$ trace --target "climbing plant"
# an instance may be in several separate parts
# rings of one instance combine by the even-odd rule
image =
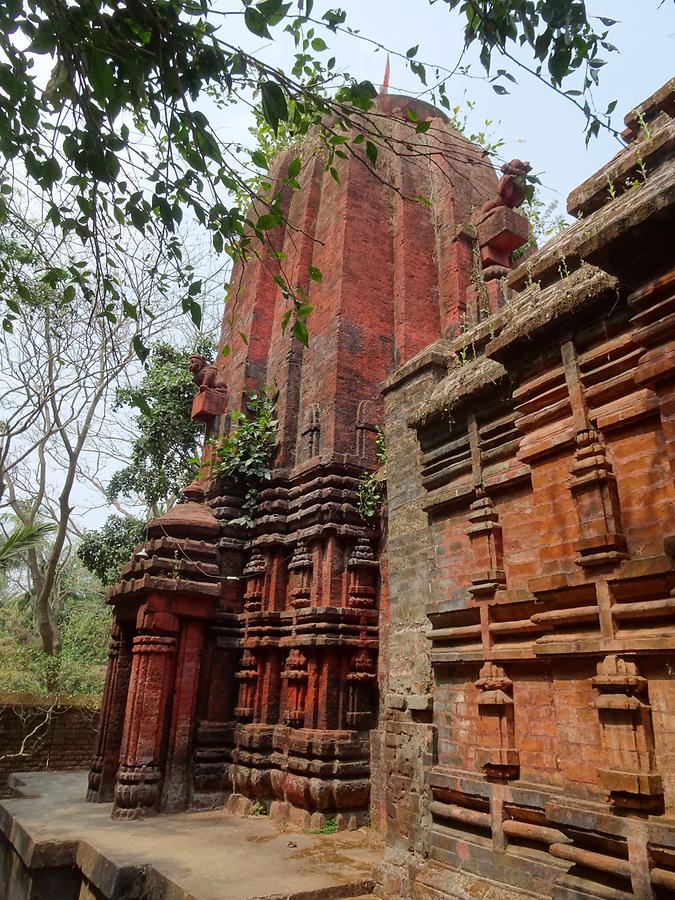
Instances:
[[[374,518],[378,513],[382,503],[384,491],[383,482],[376,472],[365,472],[360,481],[358,491],[358,508],[361,516],[365,521]],[[387,453],[383,431],[377,427],[376,434],[376,459],[381,467],[385,466],[387,461]]]
[[[270,479],[272,474],[271,468],[277,437],[278,421],[275,417],[275,397],[268,393],[251,392],[245,402],[246,412],[237,411],[232,415],[234,427],[229,434],[215,443],[215,455],[214,474],[231,478],[244,491],[244,501],[242,507],[242,516],[232,521],[232,524],[250,525],[261,484]]]

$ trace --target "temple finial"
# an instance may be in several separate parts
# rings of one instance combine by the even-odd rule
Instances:
[[[381,86],[380,94],[386,94],[388,93],[390,74],[390,58],[388,52],[387,55],[385,68],[383,82]]]

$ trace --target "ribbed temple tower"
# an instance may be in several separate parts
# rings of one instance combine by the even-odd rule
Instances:
[[[356,827],[370,808],[372,747],[378,744],[378,628],[388,617],[382,534],[377,521],[363,521],[356,506],[361,474],[375,468],[375,432],[383,414],[379,383],[425,347],[452,330],[476,297],[470,286],[478,245],[471,215],[496,193],[496,174],[480,150],[451,128],[442,113],[425,103],[394,95],[381,95],[371,116],[392,152],[381,150],[375,171],[360,154],[337,162],[339,181],[330,174],[312,136],[277,160],[270,178],[281,191],[286,224],[270,234],[278,258],[265,252],[234,272],[220,342],[232,351],[219,357],[195,400],[194,415],[205,422],[208,438],[226,434],[251,391],[274,390],[279,424],[272,479],[260,490],[252,528],[233,523],[241,514],[242,495],[236,484],[210,477],[192,485],[170,514],[150,524],[144,553],[139,549],[111,593],[115,624],[97,751],[90,777],[89,799],[114,802],[113,817],[132,818],[155,812],[226,805],[242,812],[256,798],[278,816],[314,826],[335,815],[340,827]],[[274,278],[278,273],[307,293],[311,306],[309,347],[304,347],[281,322],[288,307]],[[288,164],[301,155],[300,189],[285,186]],[[419,135],[407,111],[431,127]],[[323,273],[320,283],[309,279],[310,266]]]

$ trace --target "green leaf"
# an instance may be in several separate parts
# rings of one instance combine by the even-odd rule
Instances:
[[[311,45],[313,50],[317,52],[321,52],[327,50],[327,44],[323,39],[319,37],[312,40]]]
[[[275,25],[284,18],[291,6],[291,3],[283,3],[283,0],[263,0],[257,3],[257,7],[270,25]]]
[[[256,150],[251,153],[251,159],[254,164],[260,168],[267,170],[269,169],[269,163],[264,153],[260,150]]]
[[[105,58],[102,52],[95,49],[90,56],[88,68],[88,73],[95,91],[100,96],[106,98],[110,98],[114,90],[114,74],[112,68]]]
[[[273,81],[268,81],[261,84],[262,104],[262,111],[264,119],[277,135],[279,122],[288,120],[288,109],[286,99],[282,90],[278,83]]]
[[[554,81],[560,83],[570,70],[571,54],[571,49],[567,48],[563,48],[554,52],[549,59],[548,64],[549,71]]]
[[[377,92],[374,86],[370,81],[365,80],[353,85],[350,92],[352,104],[363,111],[368,111],[371,107],[375,98],[377,97]]]
[[[134,352],[143,364],[147,359],[149,354],[149,350],[144,343],[142,339],[139,335],[135,335],[132,339],[132,345]]]
[[[122,300],[123,312],[125,317],[137,321],[138,319],[138,312],[136,306],[132,303],[126,300]]]
[[[270,230],[278,225],[281,222],[278,215],[271,213],[267,213],[259,217],[256,223],[256,228],[262,231]]]
[[[504,95],[509,94],[509,91],[502,85],[497,84],[493,84],[492,87],[495,92],[499,95]]]
[[[303,321],[296,319],[293,326],[293,334],[304,346],[308,347],[309,341],[309,333],[307,327]]]
[[[265,16],[257,9],[253,7],[249,7],[245,10],[244,17],[245,24],[249,31],[260,37],[272,38],[267,27],[267,22]]]
[[[322,272],[318,268],[314,266],[309,266],[309,276],[311,280],[319,283],[323,281],[323,277]]]
[[[376,145],[370,141],[366,141],[366,154],[368,159],[373,167],[375,167],[377,161],[378,153],[378,149]]]
[[[407,50],[406,54],[407,58],[411,59],[415,57],[416,56],[419,49],[419,45],[415,45]]]
[[[61,168],[57,160],[53,156],[44,162],[41,167],[41,182],[46,187],[50,187],[54,184],[61,178],[62,172]]]
[[[193,300],[190,306],[190,315],[194,324],[198,329],[201,325],[202,319],[202,310],[201,306],[198,302]]]
[[[287,174],[289,180],[293,180],[297,177],[301,170],[301,161],[300,157],[295,157],[288,167]]]
[[[218,162],[222,162],[222,155],[217,141],[211,132],[196,125],[195,130],[198,145],[203,154]]]
[[[425,133],[429,130],[431,123],[430,121],[426,121],[418,124],[415,130],[417,134],[421,133]]]

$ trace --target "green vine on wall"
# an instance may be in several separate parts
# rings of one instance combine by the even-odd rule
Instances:
[[[245,404],[246,412],[235,411],[231,417],[235,426],[232,431],[215,444],[215,454],[214,475],[230,477],[245,490],[241,516],[230,523],[251,526],[261,483],[270,480],[272,473],[271,467],[277,440],[278,421],[275,417],[275,398],[268,393],[260,394],[255,392],[248,395]]]
[[[365,520],[371,519],[378,514],[382,503],[384,491],[383,482],[378,476],[377,472],[364,473],[360,481],[358,491],[358,507],[361,517]],[[376,428],[376,461],[383,467],[387,461],[387,453],[384,436],[382,429]]]

